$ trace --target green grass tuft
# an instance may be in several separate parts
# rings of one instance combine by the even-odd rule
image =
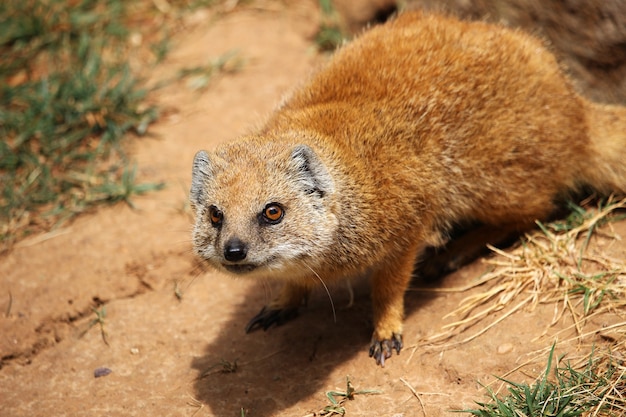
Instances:
[[[0,248],[5,247],[26,234],[48,228],[96,204],[123,200],[128,202],[131,194],[160,188],[157,184],[135,184],[134,170],[129,170],[121,145],[122,138],[129,134],[143,135],[157,116],[156,108],[144,104],[147,92],[141,88],[128,63],[130,31],[127,26],[130,3],[119,0],[96,1],[26,0],[0,3]]]
[[[333,51],[338,47],[345,42],[348,37],[343,27],[342,26],[340,17],[333,5],[331,0],[319,0],[321,15],[320,27],[315,37],[315,41],[318,47],[322,51]]]
[[[355,390],[349,377],[350,376],[346,376],[346,391],[330,391],[326,392],[326,395],[331,404],[327,406],[318,413],[322,416],[331,415],[339,415],[343,416],[346,414],[346,410],[342,405],[348,400],[353,401],[356,395],[363,395],[380,394],[382,391],[374,390]]]
[[[492,390],[487,389],[492,402],[477,402],[480,408],[462,411],[478,417],[520,417],[525,416],[575,417],[583,415],[618,416],[626,412],[626,400],[622,395],[626,385],[624,371],[611,355],[596,357],[593,352],[582,370],[577,370],[568,363],[561,367],[556,367],[553,377],[550,378],[554,356],[554,345],[550,352],[546,369],[538,381],[530,385],[503,380],[508,386],[508,396],[498,397]]]

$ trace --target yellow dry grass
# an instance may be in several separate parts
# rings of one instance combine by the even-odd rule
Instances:
[[[626,199],[618,201],[610,200],[604,204],[585,210],[578,208],[574,219],[545,225],[538,222],[539,229],[526,235],[518,246],[506,251],[491,246],[494,256],[484,260],[489,270],[476,281],[460,288],[424,289],[424,291],[468,293],[456,309],[445,316],[453,321],[443,327],[440,332],[423,341],[422,348],[446,349],[472,341],[523,310],[532,312],[540,305],[553,305],[554,313],[544,333],[537,336],[536,340],[547,336],[550,340],[545,348],[527,355],[530,359],[501,377],[506,377],[532,363],[544,362],[554,347],[567,354],[568,365],[573,369],[592,369],[597,378],[609,378],[605,383],[608,387],[596,408],[585,415],[604,415],[605,404],[610,404],[610,410],[626,410],[626,259],[611,256],[613,246],[620,243],[622,238],[614,232],[611,221],[617,217],[616,213],[626,208]]]
[[[601,331],[605,339],[626,340],[626,313],[626,291],[626,260],[613,258],[607,255],[605,249],[622,238],[612,231],[610,220],[613,213],[626,207],[626,199],[619,201],[611,201],[585,212],[578,221],[577,225],[567,225],[563,222],[546,225],[539,223],[539,229],[525,236],[521,244],[510,251],[506,251],[490,246],[496,256],[484,260],[490,270],[478,280],[463,287],[429,290],[439,292],[470,292],[468,296],[462,300],[458,308],[445,317],[458,319],[444,326],[442,332],[429,338],[428,342],[439,344],[482,322],[481,330],[453,343],[458,344],[467,342],[481,335],[522,309],[532,311],[540,304],[554,304],[554,314],[550,324],[554,325],[566,315],[571,317],[577,338],[581,342]],[[602,329],[585,330],[585,325],[592,318],[608,312],[625,317],[625,321],[620,321]],[[588,247],[591,240],[595,244],[592,250]]]

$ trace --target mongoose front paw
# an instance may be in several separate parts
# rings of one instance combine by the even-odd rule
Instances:
[[[296,317],[298,313],[298,308],[269,309],[266,305],[259,313],[250,320],[245,329],[247,333],[260,329],[266,330],[273,325],[279,326]]]
[[[403,346],[402,335],[400,334],[393,333],[391,339],[387,339],[379,340],[375,337],[373,337],[370,347],[369,356],[374,358],[377,364],[384,368],[385,360],[392,356],[392,351],[395,349],[398,355]]]

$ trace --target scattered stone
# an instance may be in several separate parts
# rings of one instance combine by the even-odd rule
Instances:
[[[99,367],[94,370],[94,377],[97,378],[106,376],[113,372],[112,371],[112,370],[108,368],[104,367]]]

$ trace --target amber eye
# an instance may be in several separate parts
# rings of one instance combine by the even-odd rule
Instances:
[[[279,204],[275,203],[270,203],[263,209],[262,216],[265,221],[270,224],[275,224],[279,223],[282,219],[284,215],[284,209]]]
[[[210,206],[209,209],[209,219],[211,223],[214,227],[220,226],[223,220],[223,213],[218,208],[214,206]]]

